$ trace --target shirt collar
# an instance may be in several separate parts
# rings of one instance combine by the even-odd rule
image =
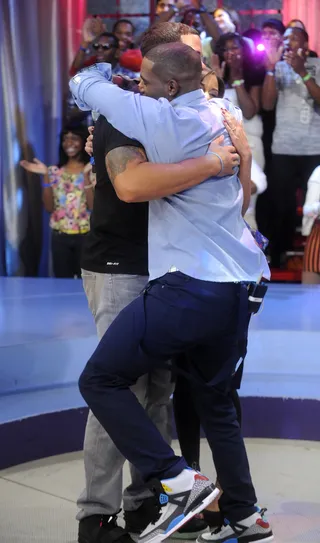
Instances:
[[[177,105],[181,106],[185,105],[189,105],[192,103],[200,103],[204,100],[206,100],[205,95],[202,89],[198,89],[187,93],[180,96],[171,101],[172,106]]]

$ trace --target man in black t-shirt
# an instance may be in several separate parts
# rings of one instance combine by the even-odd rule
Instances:
[[[148,202],[129,205],[118,199],[106,169],[105,158],[110,151],[118,147],[131,146],[142,148],[141,144],[135,140],[131,140],[115,129],[104,117],[100,116],[96,124],[94,134],[94,154],[96,170],[96,180],[94,206],[91,218],[91,229],[86,238],[82,259],[82,265],[83,269],[98,273],[138,275],[143,276],[145,282],[148,278],[147,232],[148,222]]]

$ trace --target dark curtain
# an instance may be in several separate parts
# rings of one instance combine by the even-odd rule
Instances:
[[[67,91],[68,71],[77,43],[80,39],[80,31],[85,11],[85,0],[0,0],[0,60],[1,64],[0,111],[1,140],[0,177],[0,275],[43,276],[48,275],[49,241],[48,216],[43,210],[41,199],[41,181],[38,176],[27,173],[20,168],[19,161],[23,158],[30,160],[35,157],[49,165],[57,163],[59,134],[62,127],[63,99]]]

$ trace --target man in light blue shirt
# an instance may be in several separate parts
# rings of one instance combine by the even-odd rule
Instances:
[[[234,176],[220,179],[215,178],[189,190],[186,194],[174,195],[169,198],[150,202],[149,237],[149,266],[150,280],[165,274],[172,266],[196,278],[214,281],[256,281],[260,276],[269,277],[268,266],[264,255],[256,245],[239,212],[242,205],[242,192],[236,172]],[[107,67],[104,74],[95,69],[76,75],[70,83],[70,87],[80,108],[89,109],[91,104],[95,104],[95,109],[106,117],[110,123],[127,136],[138,140],[144,147],[149,161],[161,163],[173,163],[205,154],[212,140],[222,133],[224,128],[221,110],[215,102],[207,102],[201,88],[174,99],[170,104],[166,99],[155,100],[120,89],[105,80],[106,75],[111,82],[111,73],[106,64],[100,64],[98,68]],[[198,204],[189,205],[194,194]],[[173,225],[175,241],[172,246],[171,239]],[[179,214],[178,230],[176,225],[177,210]],[[179,254],[174,252],[174,246],[179,246]],[[196,245],[189,241],[196,237]],[[177,241],[177,231],[181,235]],[[229,143],[227,135],[224,142]]]
[[[269,274],[264,255],[256,245],[241,216],[242,190],[236,174],[223,179],[213,178],[187,191],[149,203],[149,266],[151,281],[143,294],[123,310],[108,330],[87,365],[80,379],[80,389],[89,406],[124,456],[140,470],[146,481],[152,480],[158,500],[157,513],[141,536],[142,541],[160,541],[168,537],[194,515],[207,506],[217,493],[217,489],[203,476],[187,468],[184,458],[176,457],[149,420],[129,388],[139,376],[164,363],[170,357],[182,351],[190,352],[190,371],[195,375],[194,400],[211,447],[223,489],[224,508],[230,521],[229,537],[236,532],[247,538],[253,533],[256,541],[273,539],[271,529],[255,508],[256,497],[251,481],[245,450],[232,401],[227,393],[230,380],[239,359],[245,353],[241,347],[246,336],[248,317],[248,293],[243,281],[254,282]],[[76,75],[69,86],[81,108],[98,110],[121,132],[141,142],[150,161],[171,163],[206,154],[209,145],[224,129],[220,107],[213,103],[208,103],[200,87],[201,63],[199,55],[183,44],[177,43],[158,47],[149,52],[143,62],[141,73],[143,97],[125,92],[105,80],[105,75],[112,79],[108,66],[104,74],[94,70]],[[210,535],[210,541],[225,541],[225,537]]]

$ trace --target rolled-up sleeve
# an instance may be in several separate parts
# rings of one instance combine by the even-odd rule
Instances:
[[[142,96],[129,91],[125,91],[112,83],[112,76],[111,65],[102,63],[81,72],[77,74],[70,80],[69,87],[79,108],[83,110],[94,110],[106,117],[109,122],[117,129],[128,137],[137,140],[145,146],[150,139],[157,125],[160,121],[162,104],[154,99]]]

